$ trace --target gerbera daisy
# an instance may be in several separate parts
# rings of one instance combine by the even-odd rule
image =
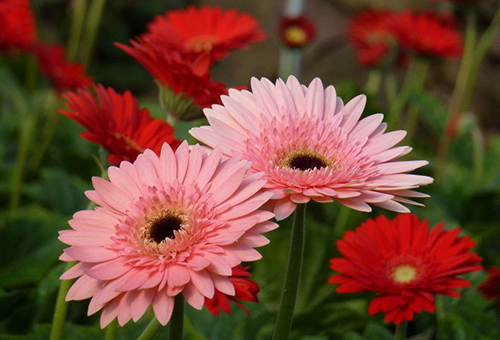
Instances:
[[[29,0],[0,0],[0,51],[14,47],[24,49],[28,48],[35,38],[35,20]]]
[[[220,103],[220,96],[227,93],[227,89],[223,83],[217,82],[212,82],[209,71],[210,63],[210,58],[208,54],[201,54],[192,62],[184,59],[178,52],[169,50],[158,46],[150,40],[139,38],[138,41],[131,41],[132,47],[117,43],[116,45],[134,58],[161,84],[164,93],[164,97],[163,103],[167,111],[177,119],[187,120],[195,118],[201,113],[201,108],[209,107],[213,104]]]
[[[60,110],[61,113],[74,120],[89,130],[81,133],[81,137],[101,145],[109,150],[108,162],[116,165],[124,160],[132,162],[148,148],[158,154],[164,142],[168,142],[175,151],[180,142],[175,140],[174,129],[167,123],[159,119],[154,119],[146,108],[140,109],[138,102],[128,90],[122,94],[117,93],[111,88],[105,88],[101,84],[86,88],[82,88],[75,92],[69,92],[62,95],[67,101],[68,110]]]
[[[405,320],[412,320],[414,314],[423,311],[434,312],[434,294],[441,294],[457,297],[461,295],[454,289],[470,286],[470,282],[456,276],[483,269],[478,263],[482,260],[478,255],[469,252],[475,244],[468,236],[458,237],[459,229],[449,231],[443,230],[443,224],[436,225],[430,232],[427,220],[420,222],[417,215],[409,214],[402,214],[390,221],[384,216],[368,220],[355,230],[346,232],[342,240],[337,241],[339,252],[345,257],[330,259],[331,269],[340,273],[328,279],[329,283],[341,285],[335,290],[339,293],[348,293],[370,291],[381,294],[371,301],[368,312],[371,316],[378,312],[384,312],[386,322],[393,322],[398,325]]]
[[[282,41],[286,46],[293,48],[303,47],[309,44],[314,37],[316,32],[315,27],[311,21],[304,15],[292,17],[282,17],[280,21],[279,30],[279,34]]]
[[[367,98],[361,94],[344,105],[341,99],[337,97],[334,87],[330,86],[325,89],[318,78],[314,79],[308,87],[302,86],[295,77],[290,76],[286,84],[280,78],[275,85],[265,78],[258,80],[253,78],[251,82],[253,92],[230,90],[228,96],[222,96],[223,106],[217,105],[204,111],[210,125],[192,129],[190,133],[196,138],[211,147],[219,145],[226,155],[239,154],[243,159],[252,160],[251,172],[264,172],[267,183],[265,188],[273,194],[274,212],[278,220],[284,219],[293,212],[297,204],[314,200],[318,202],[331,202],[335,200],[353,209],[369,212],[371,208],[367,203],[398,212],[408,212],[407,208],[397,202],[416,204],[400,196],[417,197],[427,196],[409,189],[431,183],[433,178],[405,173],[428,163],[424,161],[413,161],[397,162],[393,160],[411,151],[410,147],[392,147],[404,138],[406,131],[385,132],[386,124],[382,123],[383,115],[378,113],[359,121]]]
[[[213,298],[216,290],[228,295],[235,295],[235,288],[230,279],[232,269],[243,261],[253,261],[262,257],[254,248],[267,244],[268,240],[260,234],[276,228],[276,224],[268,221],[274,214],[259,209],[269,198],[271,194],[259,191],[265,182],[259,174],[247,175],[248,162],[223,157],[219,149],[207,154],[198,144],[190,150],[184,141],[174,153],[167,143],[163,145],[160,156],[147,149],[134,163],[122,162],[119,167],[110,167],[108,171],[109,180],[93,177],[94,190],[86,192],[87,197],[100,206],[94,209],[77,212],[69,223],[72,229],[60,231],[60,240],[71,246],[64,250],[61,260],[79,262],[60,277],[65,280],[79,277],[66,296],[67,301],[91,298],[88,311],[89,316],[102,309],[100,323],[102,328],[116,318],[121,326],[131,319],[137,321],[151,304],[157,320],[164,325],[170,320],[175,296],[182,294],[189,304],[198,310],[202,308],[206,298]]]
[[[34,52],[39,62],[41,72],[50,80],[58,92],[62,92],[68,90],[73,90],[80,87],[92,84],[92,78],[85,74],[85,66],[79,63],[67,61],[65,57],[65,51],[64,47],[57,45],[46,45],[39,43],[33,45]]]
[[[396,27],[399,41],[402,46],[418,56],[433,57],[439,57],[447,59],[454,59],[458,58],[462,55],[463,47],[463,42],[461,33],[456,27],[455,20],[449,15],[440,15],[436,13],[426,12],[419,13],[408,11],[404,11],[398,15]]]
[[[233,9],[223,11],[220,7],[208,6],[202,6],[198,8],[190,5],[187,9],[168,11],[162,16],[158,16],[148,26],[148,32],[143,36],[157,44],[169,49],[173,49],[180,52],[186,58],[193,60],[200,54],[205,52],[209,54],[212,60],[218,61],[222,59],[232,50],[245,48],[251,43],[264,40],[266,35],[259,27],[257,20],[248,14],[240,13]]]
[[[357,59],[360,64],[365,67],[384,67],[399,66],[403,64],[407,61],[407,56],[401,49],[397,41],[397,37],[394,26],[395,22],[396,14],[388,10],[370,10],[363,11],[351,19],[348,32],[349,41],[355,50]]]
[[[249,315],[249,310],[239,301],[257,302],[259,301],[257,295],[260,289],[257,283],[253,282],[248,278],[252,276],[248,271],[249,267],[244,267],[241,265],[232,268],[232,274],[229,278],[235,288],[235,292],[234,296],[225,294],[216,289],[213,299],[205,298],[205,306],[215,317],[219,314],[221,309],[227,314],[231,314],[231,306],[229,302],[232,301]]]
[[[488,270],[488,275],[487,280],[480,285],[478,289],[483,295],[487,299],[500,299],[500,267],[490,267]]]

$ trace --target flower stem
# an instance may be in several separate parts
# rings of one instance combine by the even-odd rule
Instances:
[[[172,316],[170,321],[170,325],[169,340],[182,340],[183,333],[184,311],[184,299],[182,294],[177,294],[175,298],[174,308]]]
[[[396,326],[395,335],[394,339],[397,340],[405,340],[406,336],[408,322],[405,319],[402,323]]]
[[[116,319],[112,321],[106,328],[105,340],[115,340],[117,337],[117,321]]]
[[[160,329],[162,326],[154,316],[151,321],[145,329],[137,339],[138,340],[149,340],[153,338]]]
[[[93,49],[95,41],[103,10],[105,4],[105,0],[93,0],[90,5],[86,19],[87,21],[86,29],[83,36],[83,41],[82,46],[85,48],[82,52],[81,62],[85,65],[88,66]]]
[[[372,96],[377,96],[380,90],[380,86],[383,76],[383,75],[381,71],[376,69],[373,69],[369,74],[365,88],[367,93],[368,94]]]
[[[71,280],[62,280],[60,284],[55,307],[50,337],[50,340],[60,340],[62,337],[62,333],[67,311],[68,304],[65,299],[66,295],[70,288],[73,281]],[[68,262],[65,268],[65,272],[71,268],[76,262]]]
[[[70,61],[75,61],[80,43],[83,25],[88,5],[88,0],[73,0],[72,5],[72,17],[71,24],[70,33],[67,45],[66,58]]]
[[[412,90],[413,92],[417,92],[424,88],[425,83],[427,75],[428,67],[428,62],[425,60],[418,60],[416,67],[414,83]],[[406,122],[407,140],[411,140],[415,131],[418,121],[418,116],[420,111],[419,107],[413,104],[410,107],[407,114]]]
[[[305,218],[306,204],[299,204],[295,210],[294,215],[287,267],[280,305],[274,331],[273,340],[285,340],[289,339],[295,305],[299,283],[303,260],[305,227]]]
[[[280,53],[278,69],[278,76],[284,80],[288,79],[288,76],[293,75],[300,79],[302,59],[302,50],[299,48],[295,49],[284,46],[281,49]],[[302,14],[305,8],[306,0],[285,0],[285,6],[283,11],[285,16],[291,17],[298,16]]]
[[[444,317],[444,311],[443,300],[441,295],[436,295],[435,298],[435,305],[436,325],[437,329],[436,330],[436,334],[435,339],[437,340],[441,340],[443,337],[443,333],[442,329]]]

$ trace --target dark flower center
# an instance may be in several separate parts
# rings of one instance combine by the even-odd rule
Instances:
[[[291,168],[296,169],[303,171],[315,169],[321,169],[329,166],[326,160],[322,157],[318,155],[311,153],[302,151],[294,154],[290,156],[286,162],[286,165]]]
[[[174,238],[174,231],[180,230],[184,221],[181,217],[173,214],[166,214],[152,222],[149,231],[149,238],[156,243],[160,243],[167,238]]]

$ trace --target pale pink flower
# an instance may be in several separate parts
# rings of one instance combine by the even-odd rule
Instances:
[[[191,129],[190,133],[196,138],[211,147],[220,146],[225,155],[238,154],[243,159],[252,161],[251,172],[265,172],[266,189],[273,193],[273,210],[278,220],[284,219],[293,212],[297,204],[310,201],[325,202],[337,201],[351,208],[367,212],[371,211],[370,204],[398,212],[409,212],[407,208],[399,203],[420,204],[402,197],[428,197],[411,189],[431,183],[433,178],[406,173],[427,164],[427,161],[393,161],[410,152],[411,148],[407,146],[393,147],[405,137],[406,131],[384,133],[387,125],[382,123],[383,114],[375,114],[360,120],[366,101],[365,95],[357,96],[344,105],[332,85],[324,89],[319,78],[314,79],[308,87],[302,85],[291,75],[285,83],[280,79],[274,84],[265,78],[252,80],[252,92],[246,91],[230,90],[228,96],[221,96],[223,105],[215,105],[204,111],[210,125]]]
[[[244,261],[253,261],[262,257],[254,248],[267,244],[268,240],[261,234],[277,227],[275,223],[269,222],[273,214],[260,208],[273,194],[260,191],[265,182],[260,174],[247,174],[250,162],[223,157],[219,149],[207,152],[197,145],[190,150],[185,141],[174,153],[168,144],[163,145],[160,156],[147,149],[133,164],[124,160],[119,167],[109,167],[109,181],[98,177],[93,178],[94,190],[86,192],[87,197],[100,206],[94,209],[77,212],[69,223],[73,229],[60,231],[60,240],[71,246],[64,250],[61,261],[80,261],[62,275],[61,279],[80,278],[72,285],[65,300],[80,300],[91,298],[88,311],[89,316],[102,309],[100,325],[104,327],[116,318],[121,326],[131,319],[137,321],[151,304],[157,320],[164,325],[169,321],[174,305],[174,296],[182,294],[190,305],[197,309],[202,309],[206,298],[213,298],[215,290],[231,296],[236,292],[230,279],[232,268]]]

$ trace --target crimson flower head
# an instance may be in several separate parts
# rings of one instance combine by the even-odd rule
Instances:
[[[122,94],[117,93],[111,88],[106,88],[100,84],[87,88],[82,88],[75,92],[69,92],[62,95],[67,101],[68,110],[60,110],[61,113],[76,121],[89,130],[81,133],[81,137],[101,145],[109,150],[108,162],[117,165],[122,161],[128,161],[132,162],[142,153],[147,149],[152,149],[157,155],[160,151],[163,143],[167,141],[174,150],[181,143],[174,138],[174,129],[167,123],[159,119],[154,119],[146,108],[140,109],[138,102],[128,90]]]
[[[404,48],[408,49],[414,54],[418,56],[431,57],[438,57],[448,59],[457,59],[462,55],[463,47],[463,42],[461,33],[456,27],[455,19],[448,15],[440,15],[435,13],[425,12],[418,13],[409,11],[404,11],[398,15],[397,22],[397,30],[399,42]]]
[[[306,17],[303,15],[292,17],[282,17],[280,21],[279,32],[280,37],[282,41],[286,46],[294,48],[303,47],[309,44],[311,40],[315,37],[316,32],[314,24]]]
[[[36,28],[34,16],[30,4],[30,0],[0,0],[0,51],[7,50],[12,47],[23,49],[28,48],[30,44],[34,41]]]
[[[361,12],[351,20],[348,33],[349,41],[355,50],[357,59],[362,66],[370,68],[383,66],[402,65],[407,61],[407,55],[403,52],[399,46],[395,30],[396,16],[394,12],[387,10],[374,10],[370,9]]]
[[[213,298],[205,298],[205,307],[209,310],[211,314],[215,316],[219,315],[221,309],[227,314],[231,314],[231,306],[229,302],[232,301],[249,315],[248,309],[239,301],[257,302],[259,301],[257,295],[260,290],[259,285],[248,278],[252,275],[248,272],[249,266],[245,267],[238,265],[232,269],[232,274],[229,278],[235,289],[235,294],[231,295],[225,294],[216,289]]]
[[[227,89],[223,83],[219,82],[213,82],[210,76],[209,69],[211,61],[210,57],[207,53],[201,54],[193,61],[186,60],[179,52],[171,50],[158,46],[151,40],[139,37],[137,41],[131,41],[131,46],[116,43],[116,45],[137,60],[160,84],[164,93],[168,93],[162,97],[168,97],[164,102],[168,112],[174,115],[178,119],[189,120],[201,113],[201,109],[209,107],[214,104],[221,104],[220,96],[227,93]]]
[[[500,267],[490,267],[488,270],[488,275],[487,280],[480,285],[478,289],[483,295],[487,299],[500,299]]]
[[[190,5],[187,9],[168,11],[162,16],[158,16],[148,26],[148,33],[143,35],[158,45],[180,52],[185,57],[192,60],[202,53],[208,53],[212,60],[218,61],[222,59],[232,50],[245,48],[251,43],[258,42],[264,40],[266,35],[259,27],[257,20],[248,14],[240,13],[233,9],[224,11],[220,7],[210,6],[202,6],[198,8]]]
[[[92,77],[85,75],[85,69],[83,65],[79,63],[67,61],[65,57],[65,51],[64,47],[57,45],[46,45],[38,43],[32,47],[39,63],[41,72],[47,77],[49,78],[58,92],[62,92],[68,90],[73,90],[79,87],[90,85],[92,82]]]
[[[401,323],[405,320],[412,320],[414,314],[425,310],[432,313],[435,309],[434,294],[440,294],[458,297],[459,293],[454,289],[470,286],[470,282],[456,276],[482,269],[478,262],[482,259],[474,253],[469,252],[475,244],[468,236],[458,237],[459,229],[444,231],[442,223],[429,230],[428,221],[420,222],[417,216],[412,214],[401,214],[391,221],[384,216],[368,220],[355,230],[346,232],[342,240],[337,241],[338,248],[343,257],[330,260],[331,268],[339,273],[328,279],[329,283],[338,284],[337,293],[349,293],[367,291],[379,293],[370,304],[368,312],[371,316],[378,312],[384,312],[386,322]]]

